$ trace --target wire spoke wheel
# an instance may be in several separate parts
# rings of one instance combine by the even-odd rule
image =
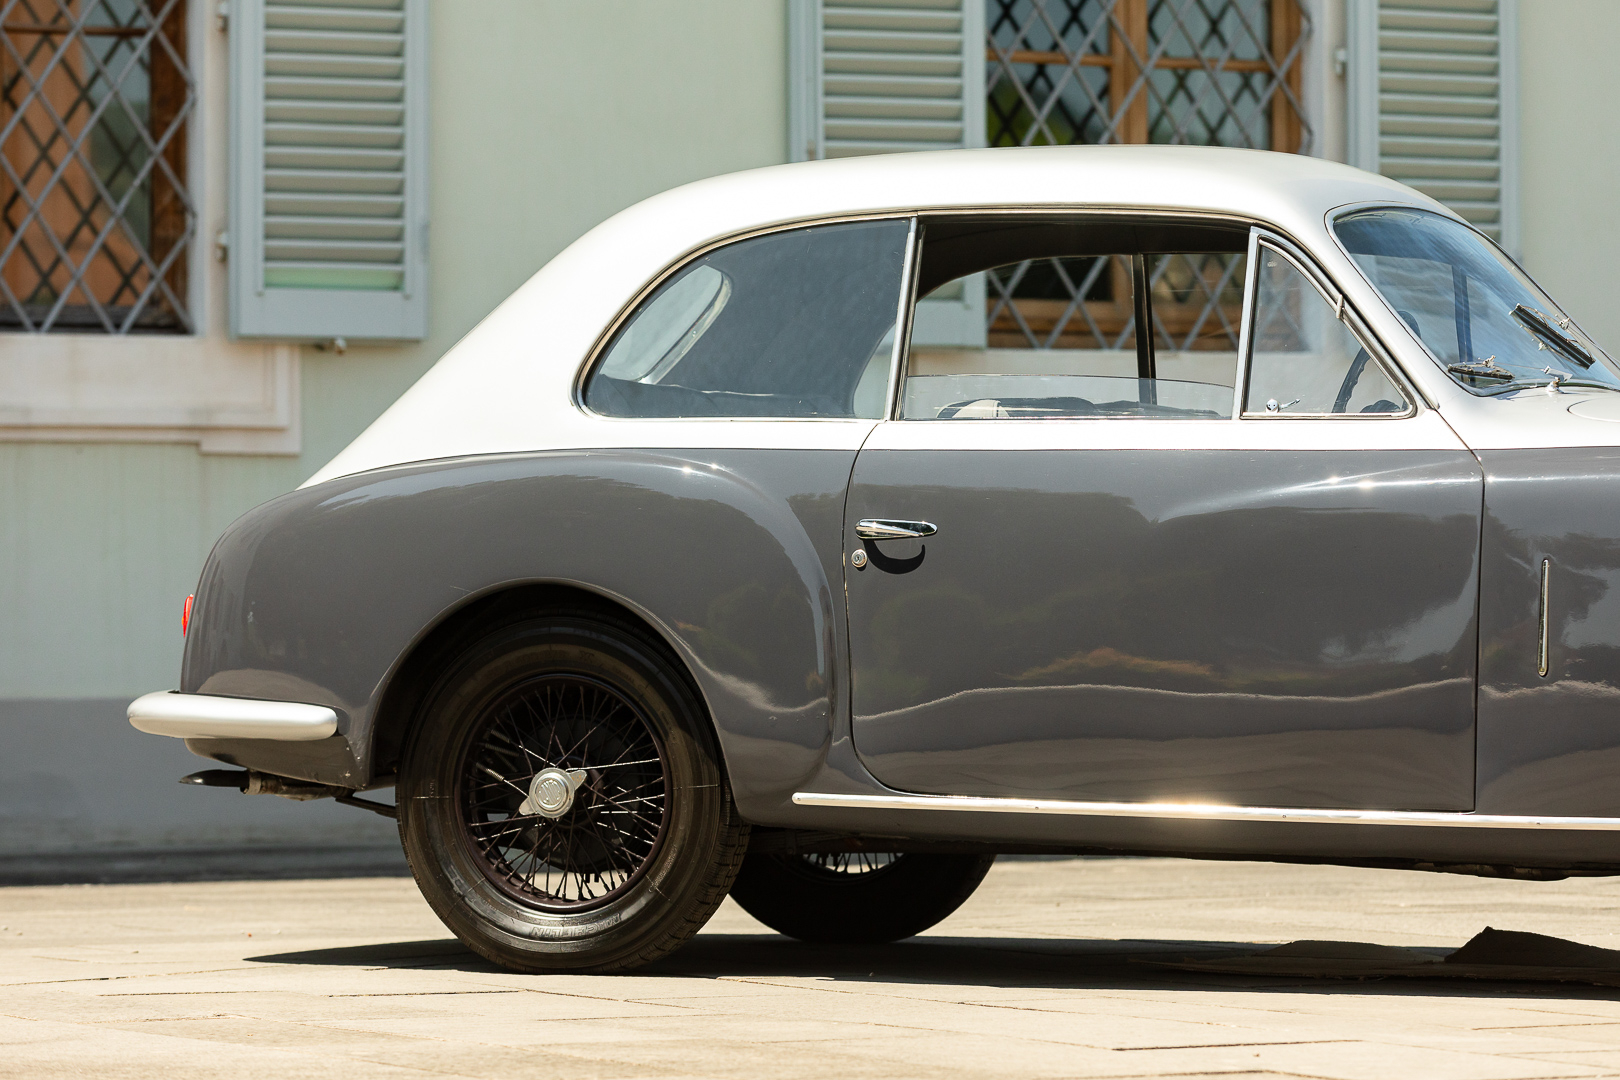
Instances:
[[[919,933],[947,917],[965,901],[988,872],[995,856],[971,854],[857,852],[798,854],[762,852],[748,855],[731,889],[731,897],[754,918],[781,933],[804,941],[831,944],[877,943],[897,940]]]
[[[800,857],[813,872],[846,875],[863,875],[886,870],[902,858],[902,854],[859,851],[855,852],[821,853],[805,854]]]
[[[497,616],[446,654],[421,700],[401,758],[398,798],[401,836],[414,876],[435,913],[470,949],[511,970],[531,973],[628,971],[668,954],[690,938],[723,902],[745,854],[750,830],[737,816],[710,719],[686,672],[660,642],[643,628],[600,610],[562,610]]]
[[[626,695],[599,679],[560,673],[525,680],[492,703],[473,732],[460,776],[459,811],[470,845],[482,860],[481,869],[502,891],[528,906],[555,912],[579,911],[609,902],[630,887],[652,861],[663,839],[668,815],[669,777],[663,749],[651,725]]]

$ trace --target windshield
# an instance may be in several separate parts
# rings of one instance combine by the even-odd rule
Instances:
[[[1463,224],[1429,211],[1402,209],[1379,209],[1349,213],[1335,220],[1334,232],[1369,280],[1458,383],[1478,393],[1504,393],[1532,386],[1545,387],[1555,379],[1566,385],[1620,390],[1620,376],[1607,356],[1542,292],[1493,245]]]

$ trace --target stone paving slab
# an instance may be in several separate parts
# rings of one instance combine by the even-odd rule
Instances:
[[[0,887],[0,1078],[21,1077],[475,1077],[617,1080],[663,1077],[768,1078],[962,1077],[1089,1078],[1231,1076],[1328,1080],[1543,1080],[1620,1075],[1620,990],[1580,985],[1231,975],[1154,966],[1304,938],[1452,950],[1488,925],[1620,948],[1620,880],[1498,881],[1387,871],[1239,863],[1084,859],[999,862],[974,898],[940,927],[907,942],[875,948],[812,948],[769,933],[730,902],[683,952],[637,974],[613,977],[512,975],[484,963],[451,940],[407,880],[397,877]]]

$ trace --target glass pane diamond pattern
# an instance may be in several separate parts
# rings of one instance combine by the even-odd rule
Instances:
[[[0,329],[91,333],[188,332],[193,326],[187,303],[187,264],[196,231],[196,212],[186,181],[186,129],[197,98],[186,55],[186,0],[0,0]]]
[[[1300,0],[987,0],[987,141],[992,146],[1134,143],[1194,144],[1306,152],[1313,136],[1301,103],[1303,50],[1311,27]],[[1123,260],[1097,260],[1082,269],[1070,260],[1049,260],[996,271],[989,280],[989,330],[1000,347],[1056,348],[1073,341],[1110,349],[1130,348],[1137,332],[1130,297],[1130,270]],[[1154,299],[1154,348],[1178,351],[1236,350],[1241,299],[1241,257],[1175,254],[1155,258],[1147,271]]]
[[[1301,63],[1310,25],[1300,0],[987,0],[987,49],[988,143],[993,146],[1089,143],[1175,143],[1308,151],[1311,135],[1300,101]]]

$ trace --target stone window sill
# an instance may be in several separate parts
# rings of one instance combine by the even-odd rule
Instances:
[[[0,335],[0,441],[145,442],[194,442],[203,453],[296,455],[300,450],[299,411],[299,350],[295,344],[235,342],[218,337],[163,336],[33,335]]]

